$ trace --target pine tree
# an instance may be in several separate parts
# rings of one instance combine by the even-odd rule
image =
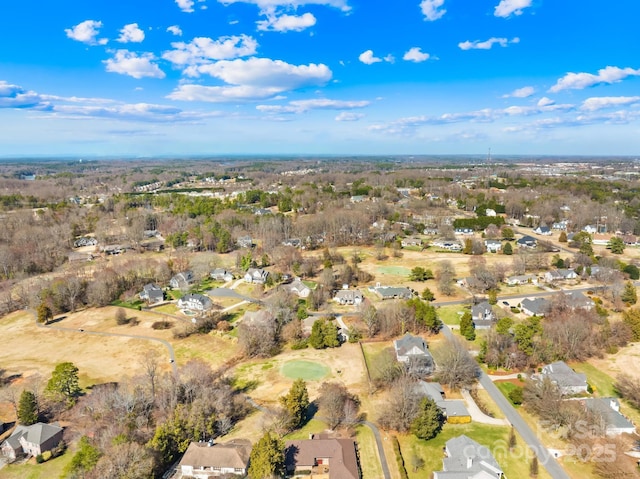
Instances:
[[[309,397],[305,382],[302,378],[295,380],[287,395],[280,397],[280,401],[282,405],[287,411],[291,417],[291,421],[289,425],[292,429],[296,429],[302,426],[306,418],[307,411],[309,404]]]
[[[512,426],[510,430],[509,439],[509,449],[511,450],[515,447],[517,443],[514,427]]]
[[[309,337],[309,343],[313,348],[317,349],[321,349],[325,348],[323,329],[323,323],[326,321],[323,319],[318,319],[313,323],[312,328],[311,334]]]
[[[420,405],[420,410],[411,425],[411,432],[417,437],[424,440],[428,440],[436,437],[443,427],[444,421],[444,416],[441,410],[431,398],[424,398]]]
[[[565,231],[562,231],[559,236],[559,237],[558,241],[562,243],[566,243],[568,240],[567,235]]]
[[[632,334],[632,340],[636,341],[640,340],[640,309],[636,308],[630,308],[623,313],[623,322],[629,326],[631,330]]]
[[[461,318],[460,323],[460,334],[468,340],[470,341],[474,340],[476,336],[474,324],[472,320],[472,316],[470,311],[465,311]]]
[[[81,390],[79,385],[78,368],[71,362],[58,363],[53,371],[52,376],[47,384],[45,391],[55,399],[60,400],[66,400],[70,405],[74,402],[76,397],[80,394]]]
[[[506,242],[503,247],[502,250],[503,254],[507,255],[511,255],[513,254],[513,250],[512,246],[510,242]]]
[[[628,305],[632,305],[637,303],[637,293],[635,285],[631,281],[627,281],[623,292],[621,296],[622,301]]]
[[[531,477],[537,477],[539,473],[538,458],[534,455],[530,464],[529,473]]]
[[[17,413],[18,422],[23,425],[28,426],[34,424],[38,421],[38,410],[36,398],[32,391],[23,390],[19,401]]]
[[[285,454],[285,444],[279,437],[267,431],[259,440],[252,449],[250,456],[248,475],[252,479],[275,479],[284,476]]]
[[[38,306],[37,311],[37,319],[39,323],[47,324],[49,320],[53,318],[53,314],[50,308],[43,302]]]
[[[494,305],[497,304],[498,299],[497,298],[497,290],[495,289],[490,289],[488,292],[488,300],[487,300],[490,305]]]

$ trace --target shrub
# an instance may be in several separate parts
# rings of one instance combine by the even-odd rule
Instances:
[[[514,405],[518,405],[522,404],[523,400],[523,388],[521,387],[517,387],[510,391],[508,395],[509,399]]]
[[[52,456],[52,452],[50,451],[46,451],[42,453],[42,454],[43,461],[48,461]]]
[[[43,458],[42,454],[38,454],[35,459],[38,464],[40,464],[44,462],[44,458]]]
[[[173,325],[173,323],[169,321],[165,320],[161,321],[157,321],[152,324],[152,329],[157,330],[165,330],[170,329]]]
[[[406,470],[404,461],[398,440],[396,436],[392,436],[392,443],[396,458],[397,465],[399,470],[401,479],[409,479],[408,474]]]
[[[294,342],[290,345],[292,350],[297,350],[304,349],[308,347],[308,339],[305,338]]]

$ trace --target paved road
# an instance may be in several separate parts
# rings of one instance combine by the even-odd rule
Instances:
[[[177,366],[175,360],[175,354],[172,346],[168,341],[158,338],[147,336],[122,334],[116,333],[111,333],[95,331],[91,331],[84,329],[80,330],[77,328],[64,327],[51,324],[45,325],[37,322],[37,312],[29,310],[34,317],[36,325],[41,328],[52,329],[62,331],[73,332],[77,334],[87,335],[87,334],[106,337],[120,337],[158,342],[164,345],[167,349],[169,354],[169,358],[173,373],[177,375]]]
[[[361,421],[361,425],[362,424],[370,428],[374,435],[376,442],[382,468],[383,474],[385,479],[391,479],[391,477],[383,446],[383,442],[379,431],[377,427],[372,423],[368,421]]]
[[[569,477],[544,445],[540,441],[528,425],[494,384],[487,374],[482,371],[479,380],[480,383],[501,410],[507,419],[519,433],[528,446],[536,455],[540,464],[544,466],[553,479],[570,479]],[[453,334],[447,325],[443,325],[443,333],[447,339],[454,339]]]

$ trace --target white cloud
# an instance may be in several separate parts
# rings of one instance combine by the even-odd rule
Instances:
[[[28,91],[17,85],[10,84],[5,81],[0,81],[0,108],[30,108],[47,109],[48,105],[42,96],[32,91]]]
[[[418,63],[423,62],[429,59],[430,55],[427,53],[422,52],[420,47],[412,47],[403,55],[403,60],[410,61]]]
[[[425,17],[425,20],[434,21],[439,19],[446,13],[445,9],[441,8],[444,4],[444,0],[422,0],[420,4],[421,11]]]
[[[510,40],[506,38],[493,37],[485,41],[467,41],[459,43],[458,45],[460,49],[465,50],[477,49],[488,50],[492,48],[495,43],[503,47],[506,47],[510,44],[515,43],[519,43],[520,40],[517,36]]]
[[[258,30],[263,31],[276,31],[280,32],[293,31],[300,31],[313,26],[316,24],[316,19],[314,15],[310,13],[305,13],[299,16],[295,15],[290,15],[284,14],[279,16],[273,15],[268,15],[268,19],[257,22]]]
[[[535,89],[534,88],[530,86],[526,86],[515,90],[508,94],[503,95],[503,98],[511,98],[509,97],[518,98],[526,98],[531,96],[535,93]]]
[[[392,63],[396,62],[395,61],[395,57],[391,54],[388,54],[383,58],[385,62]]]
[[[382,62],[382,59],[380,58],[375,57],[372,50],[367,50],[359,55],[359,60],[363,63],[370,65],[378,62]]]
[[[607,108],[631,105],[640,102],[640,96],[626,97],[621,96],[617,97],[592,97],[584,100],[580,109],[588,111],[594,111]]]
[[[308,100],[298,100],[289,102],[287,105],[260,105],[256,106],[257,110],[267,113],[303,113],[312,110],[348,110],[364,108],[371,104],[369,101],[348,101],[325,99],[312,99]]]
[[[335,117],[335,121],[341,122],[348,121],[350,122],[357,121],[363,118],[365,115],[360,113],[346,112],[341,112],[340,114]]]
[[[181,29],[178,25],[171,25],[173,26],[169,26],[166,31],[171,33],[176,36],[182,36],[183,33]]]
[[[230,86],[213,87],[187,84],[180,86],[167,97],[177,100],[220,102],[238,100],[250,101],[270,98],[282,92],[308,87],[325,85],[331,78],[333,73],[325,64],[294,65],[278,60],[273,60],[265,58],[250,58],[245,60],[238,59],[230,61],[224,60],[214,63],[191,67],[194,74],[207,74],[223,81]]]
[[[537,106],[542,107],[550,106],[555,104],[555,101],[547,97],[543,97],[537,102]]]
[[[175,42],[170,45],[175,49],[163,53],[162,58],[180,66],[191,66],[206,63],[217,60],[226,60],[255,54],[258,46],[256,40],[249,36],[245,35],[238,36],[229,36],[221,37],[215,41],[207,37],[196,37],[190,43],[180,42]]]
[[[532,0],[501,0],[499,4],[495,7],[494,14],[497,17],[507,18],[513,14],[517,16],[522,14],[525,8],[531,7]]]
[[[99,34],[99,29],[103,26],[101,21],[87,20],[76,25],[70,29],[65,29],[65,32],[68,38],[91,45],[105,45],[108,41],[106,38],[96,39]]]
[[[347,0],[218,0],[219,3],[226,5],[237,3],[244,3],[257,5],[262,11],[273,11],[277,8],[296,7],[308,5],[319,5],[337,8],[345,12],[351,11],[351,7],[348,4]]]
[[[581,89],[600,84],[610,84],[618,82],[630,76],[640,76],[640,69],[623,68],[608,66],[603,69],[600,69],[596,75],[588,73],[576,73],[570,72],[558,80],[555,85],[551,87],[549,91],[555,93],[563,90],[572,89]]]
[[[139,55],[133,52],[126,50],[117,50],[113,58],[104,61],[107,71],[127,75],[137,79],[146,77],[155,78],[165,78],[165,73],[153,62],[156,58],[152,53],[144,53]]]
[[[139,43],[143,41],[145,37],[144,32],[139,28],[137,23],[133,23],[124,26],[120,31],[120,35],[116,41],[123,43],[128,43],[130,42],[135,43]]]
[[[195,2],[192,0],[175,0],[176,3],[181,10],[186,13],[190,13],[194,12],[194,11],[193,7]]]

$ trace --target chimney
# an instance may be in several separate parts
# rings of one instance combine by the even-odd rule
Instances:
[[[471,468],[473,464],[473,458],[471,457],[467,457],[467,469],[471,469]]]
[[[619,408],[620,410],[619,404],[615,399],[611,398],[610,401],[610,408],[617,412],[619,412]]]

